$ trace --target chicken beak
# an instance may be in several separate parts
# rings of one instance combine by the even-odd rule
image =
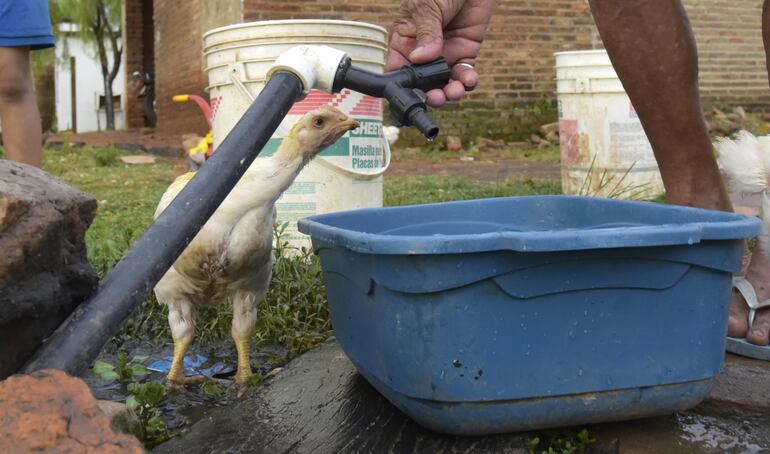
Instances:
[[[348,118],[344,123],[346,126],[348,131],[356,129],[360,126],[359,122],[352,118]]]

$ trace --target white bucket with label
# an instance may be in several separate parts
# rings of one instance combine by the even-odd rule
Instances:
[[[561,158],[562,188],[564,193],[619,198],[651,198],[664,193],[662,180],[650,145],[636,113],[615,71],[605,50],[555,52]]]
[[[360,22],[328,20],[282,20],[247,23],[214,29],[204,35],[204,63],[209,82],[208,89],[212,110],[212,124],[214,148],[222,141],[264,87],[267,71],[281,53],[297,45],[326,45],[347,52],[356,66],[379,73],[384,71],[387,31],[382,27]],[[278,222],[285,226],[283,239],[295,247],[310,247],[310,238],[297,231],[296,220],[311,215],[352,209],[382,206],[382,176],[390,162],[390,150],[382,131],[382,100],[345,89],[341,93],[329,94],[314,90],[303,100],[295,104],[253,165],[257,165],[273,154],[294,123],[305,113],[324,104],[332,105],[359,121],[361,127],[348,133],[324,151],[301,172],[293,184],[276,203]]]

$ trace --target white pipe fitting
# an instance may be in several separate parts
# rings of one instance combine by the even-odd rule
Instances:
[[[280,54],[271,68],[267,72],[268,81],[276,71],[288,71],[296,75],[300,80],[303,86],[301,99],[309,93],[312,88],[332,93],[333,86],[335,77],[340,64],[347,56],[345,52],[323,45],[301,45],[292,48]]]

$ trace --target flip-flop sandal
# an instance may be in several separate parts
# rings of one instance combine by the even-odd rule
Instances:
[[[770,346],[761,346],[753,344],[742,338],[735,338],[727,336],[726,349],[729,352],[750,358],[770,361]],[[770,306],[770,299],[759,303],[755,290],[750,282],[743,277],[737,276],[733,278],[733,286],[743,297],[749,307],[749,314],[748,316],[749,328],[752,326],[757,310],[766,307]]]

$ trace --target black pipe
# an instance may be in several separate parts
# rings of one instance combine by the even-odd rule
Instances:
[[[75,311],[38,350],[24,368],[25,373],[48,368],[60,369],[75,375],[87,368],[119,328],[144,299],[213,213],[257,156],[301,93],[301,81],[290,72],[278,72],[271,77],[258,97],[202,168],[102,281],[95,295]]]
[[[439,128],[428,115],[424,92],[437,88],[443,88],[450,81],[451,71],[445,59],[440,58],[432,62],[419,65],[407,65],[398,70],[383,74],[376,73],[352,66],[349,59],[342,62],[335,76],[334,92],[346,88],[368,95],[388,99],[392,117],[398,125],[415,126],[427,139],[432,140],[438,135]]]

